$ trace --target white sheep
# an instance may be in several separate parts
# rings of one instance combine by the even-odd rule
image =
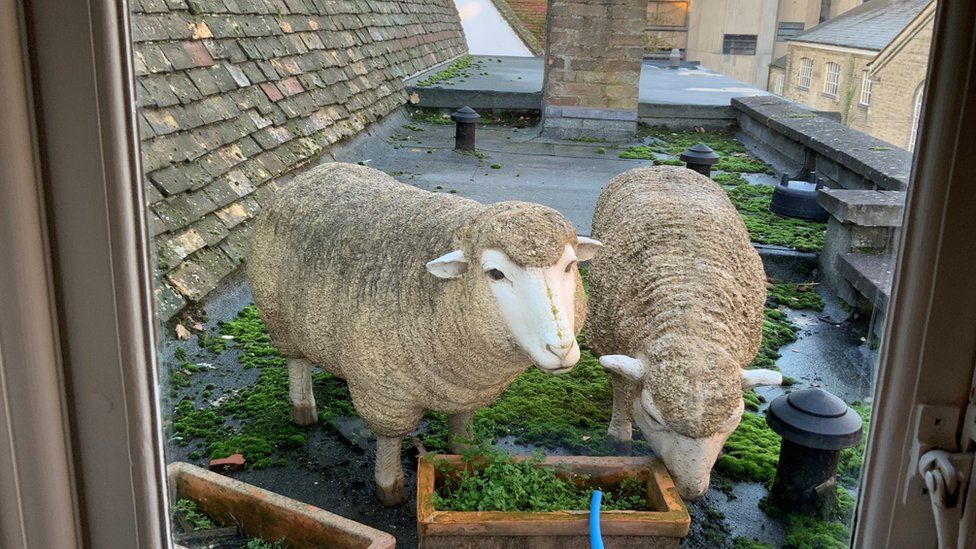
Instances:
[[[781,374],[767,370],[743,370],[756,355],[761,341],[766,293],[764,269],[742,220],[723,189],[706,177],[682,167],[635,168],[614,178],[600,195],[593,219],[593,236],[606,244],[589,268],[591,292],[586,330],[587,340],[613,378],[613,412],[608,434],[619,450],[629,451],[634,420],[656,454],[664,460],[682,496],[694,500],[707,490],[711,470],[728,435],[738,426],[743,410],[742,390],[764,384],[781,384]]]
[[[591,259],[600,243],[575,235],[571,224],[557,211],[535,204],[514,201],[485,205],[454,195],[428,192],[400,183],[381,171],[349,164],[332,163],[313,168],[282,189],[254,226],[247,272],[256,305],[275,344],[288,361],[292,421],[305,426],[317,422],[311,384],[311,363],[346,379],[354,408],[377,435],[376,488],[381,502],[394,506],[406,497],[399,453],[403,436],[417,429],[428,409],[448,413],[450,447],[457,451],[459,437],[469,437],[472,412],[497,398],[517,375],[534,364],[547,373],[567,372],[579,359],[580,351],[575,337],[582,326],[586,305],[576,261]]]

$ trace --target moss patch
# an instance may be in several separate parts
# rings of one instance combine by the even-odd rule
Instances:
[[[748,184],[747,180],[738,173],[733,173],[722,172],[713,174],[712,178],[715,182],[725,186],[736,186],[744,184]]]
[[[863,433],[861,441],[858,446],[842,450],[840,456],[838,470],[838,478],[841,482],[850,486],[855,486],[858,482],[862,467],[870,423],[870,418],[872,409],[871,405],[855,402],[849,405],[853,410],[859,414],[863,422]]]
[[[474,431],[479,440],[510,436],[519,444],[528,444],[548,448],[562,447],[583,455],[602,455],[608,452],[606,431],[610,418],[612,406],[612,391],[609,376],[590,352],[584,348],[579,362],[570,372],[557,376],[533,368],[519,375],[498,400],[489,406],[478,410],[474,417]],[[433,413],[428,415],[424,431],[420,438],[428,450],[439,451],[446,449],[447,437],[446,418],[444,414]]]
[[[776,369],[775,362],[781,355],[778,349],[796,340],[796,334],[797,328],[789,322],[784,312],[776,308],[766,307],[764,311],[761,346],[757,355],[748,368],[759,368]]]
[[[261,369],[256,382],[231,393],[217,404],[197,407],[191,398],[185,398],[176,405],[173,415],[172,432],[174,441],[182,446],[197,442],[211,459],[242,452],[249,467],[264,468],[281,462],[283,453],[305,448],[306,444],[306,429],[291,424],[288,400],[288,377],[285,360],[271,343],[265,327],[258,316],[256,308],[252,305],[242,310],[236,318],[220,325],[220,334],[233,338],[227,340],[240,352],[239,361],[247,368],[257,367]],[[327,373],[319,373],[313,377],[320,417],[330,422],[335,417],[354,414],[344,382]],[[213,391],[213,387],[208,386],[205,392]]]
[[[837,495],[837,504],[824,520],[785,512],[770,504],[767,498],[760,502],[760,507],[767,515],[785,523],[786,527],[786,535],[783,545],[784,549],[845,549],[850,546],[851,526],[853,520],[854,498],[844,489],[838,486]]]
[[[557,467],[542,465],[543,456],[540,452],[529,458],[516,461],[506,453],[494,451],[485,445],[463,455],[464,469],[459,473],[445,475],[443,484],[439,485],[432,499],[436,510],[465,511],[535,511],[584,510],[589,508],[592,489],[577,485],[557,475]],[[601,507],[604,510],[647,510],[646,486],[636,479],[626,479],[617,486],[597,488],[605,491]],[[435,465],[446,472],[450,467],[435,461]],[[585,481],[585,475],[578,478]]]
[[[723,454],[716,463],[716,469],[724,475],[735,481],[743,481],[771,483],[775,475],[780,449],[780,437],[768,427],[764,418],[753,413],[745,412],[738,428],[729,436],[723,449]]]
[[[743,154],[739,155],[731,156],[725,156],[720,159],[715,168],[726,172],[774,174],[773,170],[763,162]]]
[[[790,247],[803,251],[821,252],[823,249],[826,224],[812,221],[782,217],[768,210],[773,191],[772,187],[761,185],[739,185],[727,190],[730,199],[741,215],[753,242]]]
[[[678,155],[686,149],[699,143],[704,143],[721,156],[729,155],[746,152],[745,147],[734,138],[731,132],[697,131],[675,131],[660,127],[653,127],[649,128],[642,128],[637,134],[642,137],[647,136],[653,137],[663,142],[659,151],[674,155]]]
[[[775,549],[775,546],[771,544],[759,541],[752,538],[738,537],[733,540],[732,549]]]
[[[662,149],[664,148],[641,145],[642,146],[632,146],[617,155],[618,157],[624,159],[631,159],[652,160],[656,159],[655,153],[661,153],[666,152]]]
[[[801,309],[818,311],[822,311],[825,306],[821,297],[815,290],[813,284],[807,283],[798,284],[782,283],[776,283],[766,296],[776,304],[783,305],[793,309]]]
[[[450,83],[455,79],[462,80],[469,76],[472,69],[481,69],[480,61],[474,62],[472,55],[463,55],[450,64],[445,68],[417,82],[417,87],[428,87],[443,83]]]

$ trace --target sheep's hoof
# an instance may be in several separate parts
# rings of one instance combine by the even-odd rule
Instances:
[[[290,405],[290,415],[293,423],[300,426],[307,426],[317,424],[318,420],[317,410],[314,405]]]
[[[387,486],[382,485],[378,480],[375,485],[376,495],[383,506],[390,507],[396,506],[405,501],[408,495],[404,483],[403,477],[398,477],[391,485]]]
[[[608,439],[608,444],[611,451],[614,455],[629,456],[632,452],[632,440],[629,439],[625,440],[621,440],[611,436]]]

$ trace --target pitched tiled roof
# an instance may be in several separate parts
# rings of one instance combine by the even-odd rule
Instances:
[[[831,45],[875,51],[880,51],[911,21],[933,0],[871,0],[865,3],[792,38],[791,41],[798,42]]]
[[[267,204],[282,177],[313,162],[323,150],[403,105],[407,99],[403,79],[463,53],[467,47],[452,0],[133,0],[132,30],[146,194],[155,249],[156,302],[160,316],[170,318],[190,302],[198,301],[243,262],[251,219]]]
[[[546,17],[548,0],[492,0],[520,36],[524,38],[523,33],[519,32],[518,25],[528,30],[539,46],[544,47],[546,39]],[[514,14],[520,24],[508,18],[509,13]],[[530,49],[537,49],[529,43]]]

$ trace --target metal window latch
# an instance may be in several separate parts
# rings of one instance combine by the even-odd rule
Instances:
[[[965,421],[958,444],[945,444],[946,447],[961,449],[953,452],[939,447],[916,445],[917,471],[928,493],[937,531],[939,549],[960,549],[976,547],[976,480],[973,465],[976,454],[976,404],[971,401],[967,407]],[[929,419],[936,418],[946,407],[926,407],[922,406],[919,427],[925,426],[924,418],[928,415]],[[939,421],[933,421],[937,431],[954,433],[956,428],[942,429]],[[918,442],[924,442],[926,433],[920,428]]]

